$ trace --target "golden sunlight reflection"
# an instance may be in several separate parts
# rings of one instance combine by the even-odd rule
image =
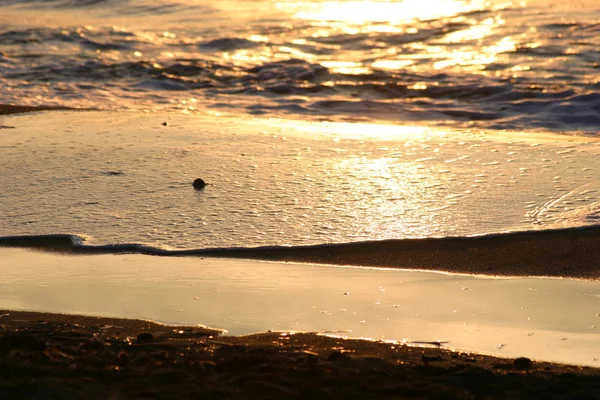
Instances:
[[[320,64],[329,69],[333,72],[346,74],[351,75],[365,74],[370,72],[370,69],[365,67],[359,62],[343,61],[324,61]]]
[[[335,143],[357,142],[357,146],[364,142],[371,143],[374,148],[357,156],[346,156],[337,158],[332,168],[339,171],[341,175],[353,177],[340,184],[352,188],[348,191],[351,197],[347,200],[352,202],[355,215],[365,229],[376,236],[385,237],[402,234],[414,237],[435,234],[435,228],[430,226],[431,219],[442,220],[447,218],[441,210],[452,206],[454,199],[440,196],[440,192],[447,190],[446,185],[453,178],[446,165],[432,163],[426,158],[406,158],[406,154],[415,154],[427,148],[427,152],[437,153],[442,145],[453,132],[417,126],[358,123],[307,123],[296,121],[277,120],[272,122],[288,135],[307,135],[324,140],[331,140]],[[384,222],[380,219],[373,219],[371,215],[386,215],[391,217]],[[383,154],[374,155],[375,149]],[[431,143],[436,143],[435,148],[430,148]]]
[[[349,184],[355,187],[351,191],[358,194],[354,200],[355,208],[359,215],[364,208],[393,217],[384,222],[366,217],[361,219],[369,231],[384,237],[391,232],[398,234],[408,234],[416,236],[433,234],[428,227],[431,218],[443,218],[438,211],[450,205],[435,198],[436,189],[444,185],[445,176],[436,171],[436,167],[431,165],[427,166],[415,161],[404,162],[402,155],[406,151],[410,152],[412,148],[420,146],[420,140],[405,142],[408,147],[396,148],[390,148],[390,157],[378,158],[365,157],[347,158],[340,161],[335,168],[354,178]],[[378,193],[367,200],[363,194],[365,190]],[[405,215],[416,215],[420,216],[421,221],[417,223]]]
[[[297,19],[308,21],[302,28],[298,36],[286,33],[251,35],[246,38],[258,44],[255,48],[237,49],[222,53],[221,57],[241,67],[247,67],[267,62],[295,58],[324,66],[332,73],[348,75],[369,75],[375,70],[406,70],[419,73],[458,68],[474,73],[486,73],[484,66],[496,62],[503,53],[514,51],[522,38],[502,35],[500,30],[507,22],[499,15],[481,19],[467,13],[479,10],[502,9],[510,3],[498,1],[491,4],[489,0],[408,0],[394,1],[350,0],[317,2],[295,1],[282,1],[275,4],[277,8],[288,13]],[[455,28],[435,34],[438,19],[446,19],[442,24],[452,23]],[[410,88],[414,90],[424,90],[435,82],[413,84]],[[345,49],[343,43],[356,40],[355,48]],[[404,39],[395,44],[389,36],[397,35]],[[354,36],[356,39],[348,39],[344,36]]]
[[[421,126],[399,125],[374,124],[364,123],[340,123],[336,122],[306,123],[297,121],[277,120],[273,120],[271,124],[287,131],[291,130],[295,132],[300,136],[310,133],[311,137],[364,140],[364,139],[385,141],[388,140],[405,140],[409,139],[416,140],[430,139],[434,138],[439,139],[445,138],[448,134],[445,130],[430,128]]]
[[[519,39],[511,36],[500,37],[487,45],[481,45],[481,41],[486,38],[493,38],[505,21],[498,17],[478,21],[474,20],[464,21],[471,25],[467,28],[444,35],[432,43],[420,42],[407,45],[411,50],[407,55],[399,51],[393,52],[389,59],[384,58],[371,63],[372,68],[389,70],[409,68],[415,71],[420,71],[433,69],[440,70],[457,66],[471,68],[473,73],[481,70],[483,66],[497,61],[500,54],[515,51]],[[425,89],[417,85],[412,89]],[[424,60],[432,60],[425,64]]]
[[[444,51],[439,48],[426,46],[426,49],[437,55],[441,60],[433,63],[434,69],[440,70],[445,68],[457,66],[483,66],[497,61],[498,55],[505,52],[516,50],[516,44],[513,38],[509,37],[503,37],[495,45],[479,47],[475,46],[466,46],[458,50],[450,52]]]
[[[301,19],[315,21],[339,21],[359,23],[370,22],[384,22],[388,21],[406,22],[416,20],[426,20],[452,16],[461,13],[482,9],[487,2],[482,0],[406,0],[397,2],[364,0],[362,1],[327,1],[319,3],[307,2],[299,2],[289,5],[284,3],[284,6],[293,7],[297,9],[295,17]]]
[[[408,60],[379,60],[375,61],[372,65],[373,68],[383,69],[387,69],[391,70],[400,69],[407,67],[413,64],[415,62],[412,60]]]

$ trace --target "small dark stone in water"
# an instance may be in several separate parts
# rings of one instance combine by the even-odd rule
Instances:
[[[206,185],[206,184],[204,180],[200,178],[197,178],[193,183],[193,185],[194,189],[199,190],[203,189]]]
[[[519,357],[521,358],[516,358],[513,362],[513,367],[516,369],[523,370],[527,370],[531,368],[533,364],[533,363],[529,358],[523,357]]]
[[[162,124],[163,126],[167,126],[167,122],[163,122]]]
[[[146,332],[138,334],[137,339],[138,342],[150,342],[154,340],[154,336],[151,333]]]

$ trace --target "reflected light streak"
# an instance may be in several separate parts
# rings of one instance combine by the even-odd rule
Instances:
[[[444,200],[436,199],[434,193],[435,189],[443,185],[445,176],[437,171],[435,167],[425,166],[413,161],[404,161],[401,154],[403,150],[413,151],[412,146],[419,146],[420,140],[405,142],[405,148],[390,148],[390,152],[396,153],[393,157],[375,158],[368,157],[348,158],[342,160],[337,164],[336,168],[355,178],[349,184],[353,186],[352,192],[358,194],[354,200],[358,214],[365,206],[370,209],[377,208],[378,212],[393,217],[387,222],[373,220],[367,216],[360,218],[370,231],[385,236],[392,232],[399,234],[409,232],[416,234],[416,229],[404,216],[419,214],[423,223],[427,226],[428,219],[434,216],[439,217],[438,211],[450,205]],[[366,201],[362,194],[365,191],[379,194]]]
[[[497,61],[499,54],[515,50],[516,44],[512,37],[493,38],[499,28],[506,23],[500,16],[479,20],[472,18],[464,18],[461,14],[484,9],[503,9],[508,3],[492,4],[486,0],[413,0],[393,1],[351,0],[347,1],[302,2],[278,3],[278,8],[287,8],[296,18],[312,21],[312,37],[332,37],[338,35],[374,35],[372,44],[365,38],[364,43],[377,47],[377,34],[418,34],[421,24],[414,21],[432,21],[445,18],[456,18],[456,22],[469,25],[464,29],[451,32],[434,40],[425,40],[398,46],[390,46],[376,59],[366,64],[363,57],[346,52],[341,58],[336,55],[311,57],[315,61],[337,73],[354,75],[371,73],[373,69],[398,70],[409,68],[414,71],[425,70],[439,70],[462,66],[471,69],[471,73],[481,73],[483,66]],[[293,54],[304,59],[312,59],[306,54]],[[338,46],[334,42],[328,45],[332,50]],[[407,47],[415,51],[406,52],[402,49]]]
[[[449,133],[440,129],[430,128],[421,126],[356,123],[327,122],[317,123],[306,123],[298,121],[278,120],[272,120],[273,125],[277,126],[285,130],[292,130],[297,132],[299,136],[304,136],[309,132],[311,137],[319,137],[327,139],[335,138],[340,139],[362,140],[367,139],[386,141],[387,140],[420,140],[426,138],[445,138]]]
[[[462,30],[448,34],[441,41],[441,43],[463,43],[463,42],[481,39],[487,37],[495,27],[502,25],[505,22],[499,18],[489,18],[485,20],[478,23],[480,24],[470,26],[468,29]],[[476,23],[476,21],[472,21],[471,23]]]
[[[458,66],[483,66],[497,61],[499,54],[516,50],[517,45],[515,39],[510,36],[503,37],[493,44],[486,46],[481,46],[479,40],[492,36],[496,29],[506,22],[500,18],[490,18],[482,22],[467,29],[452,33],[447,35],[438,42],[439,44],[452,43],[465,43],[460,48],[449,51],[447,47],[418,44],[411,46],[420,52],[420,56],[413,55],[409,58],[429,58],[436,60],[432,65],[434,69],[438,70]]]
[[[318,4],[302,2],[296,3],[290,6],[299,9],[295,14],[296,18],[313,21],[339,21],[359,23],[366,22],[382,22],[397,21],[406,22],[416,20],[427,20],[451,16],[483,8],[487,2],[480,0],[406,0],[398,2],[376,1],[366,0],[364,1],[326,1]]]
[[[384,69],[391,69],[389,70],[397,69],[401,69],[409,66],[415,63],[413,60],[408,60],[379,60],[375,61],[372,65],[373,68]]]
[[[352,75],[366,74],[371,72],[370,68],[364,67],[360,62],[338,61],[324,61],[320,63],[325,67],[329,68],[332,72],[345,74]]]

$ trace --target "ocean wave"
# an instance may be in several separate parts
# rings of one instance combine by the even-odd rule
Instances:
[[[63,8],[67,7],[72,8],[85,8],[99,4],[115,3],[115,0],[4,0],[1,5],[15,5],[36,7],[59,8]]]
[[[227,51],[241,49],[247,49],[256,47],[261,44],[257,42],[241,38],[230,38],[226,37],[224,38],[214,39],[200,44],[200,48],[210,49],[214,51]]]
[[[0,3],[17,16],[20,8],[47,7],[58,9],[84,9],[90,14],[89,24],[45,25],[22,25],[8,21],[0,25],[0,86],[5,87],[3,103],[97,108],[195,112],[184,103],[194,97],[199,109],[211,108],[279,117],[310,116],[332,120],[352,120],[421,121],[427,123],[495,129],[523,129],[595,132],[600,124],[597,74],[600,58],[596,48],[600,39],[600,27],[587,10],[571,11],[567,22],[564,13],[528,6],[495,7],[462,10],[451,16],[391,23],[387,18],[367,24],[359,21],[313,20],[286,14],[269,3],[242,2],[234,19],[225,3],[219,6],[170,0],[147,0],[138,2],[107,0],[61,0],[37,1],[13,0]],[[111,15],[141,15],[127,20],[128,27],[109,23]]]
[[[67,10],[71,9],[78,10],[86,10],[90,11],[99,10],[108,15],[148,15],[174,13],[183,11],[193,7],[181,2],[163,1],[159,0],[138,2],[117,0],[4,0],[0,6],[12,6],[21,7],[27,9]]]
[[[522,276],[549,276],[600,279],[600,269],[597,262],[600,256],[600,225],[584,227],[503,233],[477,236],[387,240],[293,246],[275,246],[195,249],[185,250],[172,250],[141,244],[88,245],[84,236],[61,234],[0,237],[0,247],[13,247],[78,254],[111,254],[132,253],[159,256],[190,256],[251,259],[371,267],[436,270],[475,274]]]
[[[461,82],[451,75],[402,74],[386,71],[377,71],[359,76],[337,72],[318,63],[312,63],[297,59],[266,63],[246,68],[214,60],[210,56],[203,59],[176,59],[168,63],[157,64],[149,61],[75,60],[63,60],[59,65],[52,61],[44,62],[47,56],[39,55],[40,62],[27,68],[18,68],[17,60],[33,57],[29,54],[15,58],[12,70],[5,72],[4,78],[13,81],[78,83],[78,88],[87,87],[91,97],[96,89],[89,83],[108,82],[102,89],[121,85],[129,97],[136,97],[131,88],[144,89],[136,94],[143,99],[149,90],[168,103],[169,91],[193,92],[193,96],[201,95],[197,90],[210,89],[211,98],[205,104],[209,107],[220,108],[227,95],[238,94],[249,96],[246,101],[238,98],[233,105],[250,113],[277,112],[287,114],[297,113],[327,116],[334,115],[341,120],[358,116],[386,120],[439,121],[447,124],[468,122],[472,125],[495,129],[522,129],[541,128],[561,130],[590,130],[600,126],[600,119],[597,115],[600,105],[600,98],[591,85],[587,91],[540,89],[536,87],[525,87],[499,79],[470,77],[470,82]],[[132,47],[131,43],[102,43],[77,34],[45,33],[47,39],[76,42],[82,46],[97,49],[121,49]],[[35,41],[31,33],[8,33],[0,36],[0,42]],[[303,102],[291,108],[287,104],[292,96],[305,96]],[[265,102],[256,102],[256,96],[268,98]],[[213,46],[231,46],[231,42],[227,41]],[[235,46],[246,44],[235,41]]]

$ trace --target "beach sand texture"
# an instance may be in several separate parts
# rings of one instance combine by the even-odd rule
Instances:
[[[172,326],[168,327],[140,321],[7,311],[0,311],[0,394],[6,399],[39,398],[99,399],[112,398],[141,398],[168,399],[185,397],[220,399],[274,399],[287,398],[310,399],[376,399],[399,398],[433,399],[509,398],[514,399],[543,398],[597,398],[600,394],[599,369],[533,362],[524,358],[511,360],[466,353],[452,353],[441,349],[329,338],[307,334],[274,333],[235,338],[217,337],[206,329]]]

